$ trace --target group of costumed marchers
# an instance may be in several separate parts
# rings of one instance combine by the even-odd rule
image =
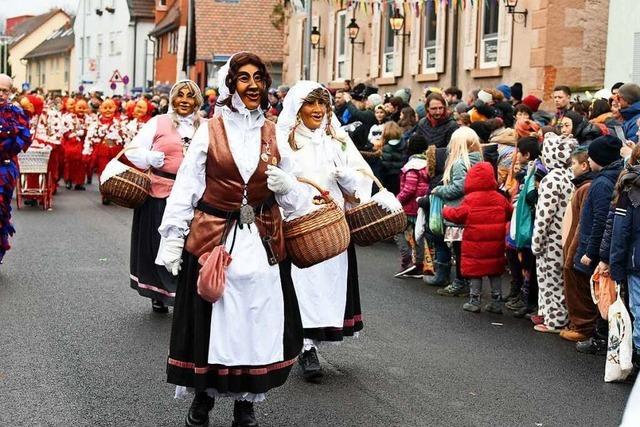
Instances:
[[[176,398],[194,394],[184,425],[206,426],[217,397],[234,398],[233,426],[258,426],[253,404],[264,400],[268,391],[284,384],[293,365],[299,360],[305,379],[316,382],[323,375],[317,355],[317,345],[324,341],[337,342],[362,330],[356,254],[353,244],[342,253],[304,269],[293,266],[285,245],[284,223],[305,217],[317,210],[317,190],[305,182],[310,181],[323,188],[342,210],[371,197],[372,182],[370,169],[333,114],[331,94],[318,83],[302,80],[288,92],[277,125],[265,119],[271,78],[263,61],[254,54],[243,52],[233,55],[219,73],[219,94],[215,116],[208,120],[197,118],[203,96],[193,81],[180,81],[171,89],[170,113],[155,117],[140,129],[124,153],[137,168],[150,171],[152,184],[149,196],[134,212],[131,254],[131,286],[143,296],[151,298],[154,311],[167,312],[166,306],[174,306],[166,380],[176,386]]]

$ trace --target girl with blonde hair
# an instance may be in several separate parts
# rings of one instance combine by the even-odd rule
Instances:
[[[442,199],[445,206],[456,207],[460,204],[464,195],[464,183],[469,169],[474,165],[482,161],[481,147],[479,137],[471,128],[463,127],[456,130],[452,135],[449,145],[449,153],[446,161],[442,184],[434,188],[431,194]],[[444,288],[438,290],[438,294],[446,296],[465,296],[469,294],[469,284],[460,271],[462,227],[458,225],[445,221],[446,227],[444,236],[435,236],[434,243],[436,251],[445,254],[438,262],[436,268],[445,269],[445,283],[447,282],[451,265],[451,252],[445,242],[452,242],[453,254],[456,258],[456,279]]]

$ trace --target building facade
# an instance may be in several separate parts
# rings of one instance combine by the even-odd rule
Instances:
[[[69,23],[50,34],[45,41],[44,41],[33,50],[25,55],[23,59],[26,63],[26,69],[27,81],[32,89],[37,87],[45,89],[47,92],[66,93],[72,92],[72,83],[77,78],[75,74],[75,61],[71,61],[74,54],[74,43],[73,24]]]
[[[217,73],[221,66],[225,64],[231,55],[240,51],[248,51],[256,53],[267,63],[274,85],[278,85],[282,80],[283,49],[284,39],[282,24],[279,20],[282,0],[191,0],[191,4],[195,7],[195,63],[189,66],[189,77],[203,87],[217,87]]]
[[[345,80],[377,86],[380,92],[392,92],[400,88],[411,88],[414,104],[421,98],[425,86],[458,87],[464,92],[481,87],[494,87],[503,82],[510,84],[517,82],[523,83],[525,95],[531,93],[549,101],[554,85],[565,84],[579,91],[599,87],[603,84],[607,30],[605,25],[609,0],[519,0],[516,12],[527,11],[527,15],[509,13],[504,0],[489,1],[459,2],[460,8],[450,7],[453,2],[404,0],[392,2],[367,2],[367,7],[339,8],[340,2],[312,1],[312,24],[320,33],[320,41],[311,53],[310,78],[336,87],[343,86]],[[293,6],[288,9],[284,48],[285,56],[284,81],[292,85],[304,75],[305,35],[306,15]],[[397,9],[404,19],[403,29],[397,34],[391,28],[390,19]],[[347,27],[354,19],[360,29],[354,45],[350,42]]]
[[[13,75],[14,83],[17,87],[28,83],[26,61],[22,60],[28,53],[32,51],[50,36],[54,32],[70,22],[70,16],[60,9],[54,9],[52,11],[23,20],[20,23],[13,26],[8,34],[12,37],[9,47],[9,56],[8,60]]]
[[[155,11],[155,26],[149,35],[155,40],[155,50],[154,48],[155,62],[154,79],[157,84],[171,84],[180,79],[186,78],[186,74],[183,70],[188,11],[188,4],[187,0],[156,0]]]
[[[605,85],[609,88],[617,82],[633,82],[640,85],[640,20],[640,2],[633,0],[618,0],[611,2],[609,16],[605,80]]]
[[[144,88],[153,82],[153,44],[147,36],[154,27],[154,0],[80,0],[74,26],[76,53],[76,66],[79,73],[74,85],[74,91],[82,86],[86,89],[94,89],[109,94],[122,94],[127,91]],[[115,80],[116,88],[111,90],[111,83]],[[121,80],[128,80],[126,86]]]

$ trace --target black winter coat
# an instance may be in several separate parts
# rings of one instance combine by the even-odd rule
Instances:
[[[433,127],[428,119],[429,118],[424,118],[419,121],[414,130],[423,136],[424,136],[429,145],[434,145],[439,148],[446,147],[449,143],[451,136],[455,130],[457,130],[459,126],[450,115],[447,119]]]

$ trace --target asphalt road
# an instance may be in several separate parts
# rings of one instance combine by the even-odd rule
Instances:
[[[462,300],[441,297],[420,281],[392,279],[397,257],[392,245],[383,244],[359,250],[360,272],[365,328],[359,339],[320,349],[327,375],[320,386],[303,383],[297,366],[285,386],[268,394],[267,400],[256,407],[261,426],[610,426],[618,425],[630,388],[629,384],[604,384],[604,357],[581,355],[559,337],[535,333],[529,322],[505,315],[473,314],[461,311]],[[173,399],[173,387],[165,382],[164,371],[172,316],[152,314],[149,303],[129,288],[128,259],[131,211],[113,206],[103,207],[94,186],[85,192],[60,191],[52,213],[31,208],[13,212],[17,234],[0,270],[0,426],[180,426],[190,402]],[[232,417],[232,402],[221,399],[212,413],[212,426],[230,426]]]

